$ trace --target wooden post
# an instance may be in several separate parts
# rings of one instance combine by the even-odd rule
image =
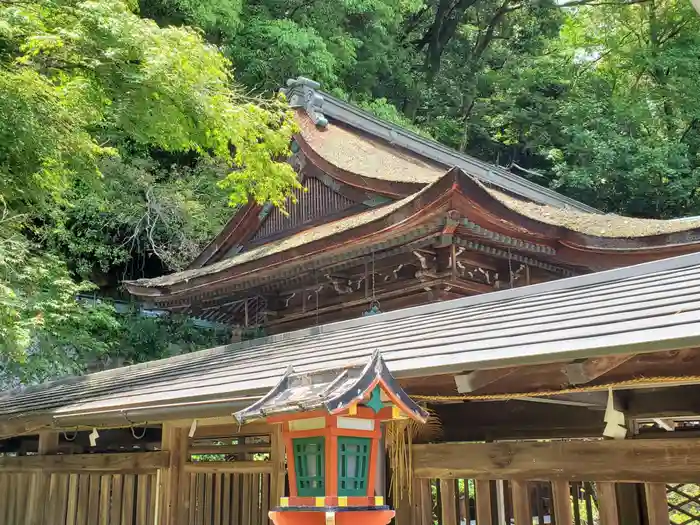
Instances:
[[[413,507],[412,525],[433,525],[432,508],[433,510],[432,491],[431,479],[424,479],[414,478],[413,483],[413,494],[412,509]]]
[[[569,482],[562,480],[552,482],[552,488],[555,518],[556,525],[573,525],[573,521],[571,495],[571,490]]]
[[[457,505],[455,480],[450,479],[446,480],[441,478],[440,483],[441,509],[442,525],[458,525],[457,520]]]
[[[619,519],[622,524],[633,523],[644,523],[644,518],[642,512],[642,508],[643,504],[641,490],[643,485],[632,483],[616,483],[616,489],[619,515]]]
[[[645,483],[645,494],[648,522],[649,525],[669,525],[670,521],[666,487],[665,483]]]
[[[513,509],[513,512],[515,520],[515,525],[531,525],[532,521],[532,515],[529,490],[527,481],[511,480]]]
[[[284,440],[282,434],[282,426],[279,424],[273,425],[271,436],[271,454],[272,470],[270,486],[270,507],[273,508],[280,505],[280,498],[285,497],[286,465]]]
[[[490,481],[486,480],[475,480],[476,496],[476,521],[477,525],[492,525],[492,521],[491,486]]]
[[[620,525],[617,503],[616,491],[614,482],[597,482],[596,484],[598,500],[600,523],[602,525]]]
[[[407,492],[402,492],[398,501],[393,502],[394,504],[395,515],[394,522],[397,525],[413,525],[413,511],[411,503],[409,500]]]
[[[43,525],[46,513],[52,510],[46,508],[50,499],[49,494],[50,482],[52,474],[48,472],[41,471],[30,474],[29,494],[27,495],[28,509],[26,523],[33,525]],[[55,454],[58,448],[58,442],[59,434],[55,432],[46,431],[39,434],[38,453],[40,455]]]
[[[39,455],[55,454],[58,448],[59,434],[58,432],[45,431],[39,434],[38,453]]]
[[[180,492],[180,486],[184,479],[185,465],[187,461],[189,441],[187,428],[179,427],[164,423],[162,429],[162,450],[169,452],[169,459],[167,467],[158,470],[158,481],[157,486],[159,494],[153,499],[156,506],[155,521],[163,525],[184,525],[183,521],[179,518],[181,505]]]
[[[497,525],[507,525],[507,520],[505,502],[505,482],[503,479],[495,480],[495,491],[496,499],[495,503],[496,511],[496,519]]]

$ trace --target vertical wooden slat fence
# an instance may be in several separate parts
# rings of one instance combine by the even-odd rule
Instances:
[[[189,505],[187,523],[206,525],[267,525],[270,499],[269,487],[271,472],[244,473],[233,471],[236,467],[232,465],[230,472],[215,472],[212,466],[212,471],[206,472],[206,464],[197,465],[197,471],[188,472],[186,482]]]
[[[700,443],[696,440],[643,440],[622,442],[606,441],[529,442],[415,445],[413,449],[414,489],[410,518],[398,508],[396,525],[620,525],[635,524],[658,525],[688,525],[700,523],[700,485],[693,483],[669,483],[679,479],[698,480]]]
[[[0,456],[0,525],[270,525],[268,514],[271,507],[279,504],[279,498],[285,495],[285,457],[283,445],[278,432],[268,426],[252,425],[232,434],[230,425],[206,427],[194,439],[188,435],[189,425],[164,424],[160,452],[57,454],[57,434],[52,432],[40,436],[38,454],[25,456]]]
[[[133,454],[103,454],[60,456],[37,456],[0,458],[0,523],[6,525],[154,525],[154,507],[157,500],[155,483],[157,469],[164,466],[167,459],[167,453],[156,452]],[[120,471],[134,472],[128,474]]]
[[[624,517],[620,511],[619,484],[611,482],[526,481],[520,480],[505,480],[503,505],[499,509],[494,488],[489,480],[479,479],[427,479],[415,478],[413,488],[413,497],[410,513],[398,512],[397,525],[493,525],[531,523],[535,525],[667,525],[693,525],[700,522],[700,504],[694,502],[692,507],[684,506],[682,513],[668,503],[669,495],[674,493],[677,486],[660,483],[637,484],[645,495],[643,500],[644,512],[633,517]],[[694,490],[700,493],[700,486],[687,483],[687,491]]]

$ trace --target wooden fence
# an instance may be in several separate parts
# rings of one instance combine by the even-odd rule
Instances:
[[[262,433],[260,427],[253,427],[245,435],[231,436],[229,430],[222,430],[223,437],[217,437],[217,429],[203,429],[204,438],[195,440],[188,438],[188,428],[166,427],[162,444],[163,450],[158,452],[51,455],[52,449],[57,443],[56,436],[40,437],[40,454],[28,456],[0,457],[0,525],[269,525],[268,511],[285,491],[284,451],[279,431]]]
[[[590,441],[415,445],[413,449],[413,498],[398,501],[396,525],[637,525],[691,524],[700,522],[700,509],[689,509],[700,504],[700,439],[670,439],[662,440]],[[189,440],[186,427],[164,428],[163,452],[50,455],[42,437],[38,456],[0,457],[0,525],[270,525],[266,513],[285,492],[284,448],[279,432],[220,438],[213,429],[205,440]]]
[[[416,445],[413,449],[414,482],[411,502],[403,500],[397,505],[397,525],[505,525],[619,525],[636,524],[659,525],[700,523],[700,518],[684,507],[684,514],[676,520],[679,506],[671,500],[679,493],[692,503],[700,498],[681,489],[700,481],[700,440],[670,439],[657,440],[528,442]]]
[[[158,495],[158,469],[166,465],[169,454],[162,452],[126,454],[13,457],[0,458],[0,523],[6,525],[152,525],[156,518]]]
[[[205,465],[193,472],[188,472],[182,503],[185,507],[188,518],[187,523],[193,525],[267,525],[270,506],[270,486],[271,470],[265,473],[238,473],[234,470],[223,473],[214,468],[207,470]]]

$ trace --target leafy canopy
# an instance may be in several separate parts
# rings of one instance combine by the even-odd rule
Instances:
[[[215,47],[204,42],[200,34],[186,27],[162,27],[135,14],[124,1],[39,0],[0,5],[0,45],[3,50],[0,109],[11,118],[2,123],[0,155],[4,184],[3,195],[8,202],[34,200],[35,190],[23,188],[28,179],[36,189],[59,193],[69,187],[72,179],[100,174],[99,158],[128,151],[157,148],[167,152],[188,151],[222,161],[231,168],[222,180],[234,203],[246,202],[249,195],[262,202],[281,203],[290,188],[298,185],[293,171],[284,161],[295,125],[281,100],[256,100],[243,96],[230,79],[230,64]]]
[[[299,187],[293,170],[285,161],[295,126],[283,99],[248,97],[232,80],[230,62],[196,30],[181,26],[162,27],[138,14],[134,6],[124,1],[8,0],[0,2],[0,188],[4,221],[0,234],[0,359],[6,382],[18,377],[25,381],[78,370],[114,351],[143,357],[142,347],[159,353],[152,341],[130,344],[124,337],[139,325],[145,333],[165,326],[166,320],[129,320],[104,304],[76,301],[77,296],[95,286],[74,276],[90,277],[113,288],[115,269],[127,270],[137,256],[145,266],[153,255],[160,260],[160,269],[181,267],[223,222],[227,202],[237,205],[250,199],[281,205],[292,188]],[[196,3],[182,3],[177,8],[191,10],[193,16],[203,16]],[[219,13],[210,23],[222,23],[225,13]],[[105,282],[103,270],[113,274]],[[220,337],[204,337],[210,343]],[[177,338],[167,344],[177,347]]]

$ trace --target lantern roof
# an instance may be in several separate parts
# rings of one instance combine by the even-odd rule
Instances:
[[[414,402],[400,386],[389,370],[379,352],[375,351],[369,361],[365,363],[339,368],[297,373],[290,366],[278,384],[262,398],[247,408],[234,414],[237,420],[242,424],[255,420],[275,416],[320,410],[326,410],[331,414],[338,414],[358,403],[366,402],[377,411],[377,388],[395,406],[399,408],[407,417],[422,422],[427,420],[428,414],[424,409]]]

